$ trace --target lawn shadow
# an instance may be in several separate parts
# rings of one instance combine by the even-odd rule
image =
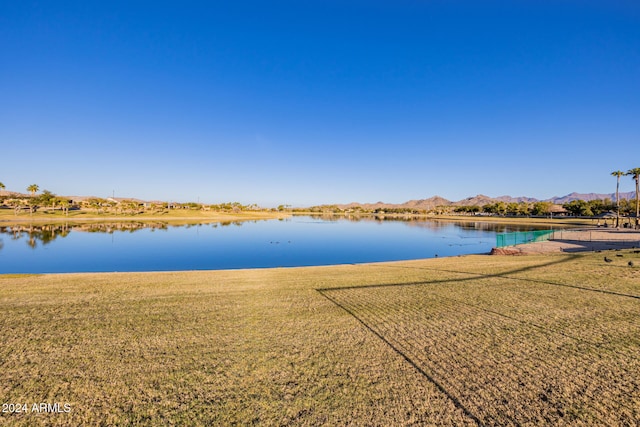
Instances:
[[[435,378],[427,372],[415,361],[401,349],[394,344],[382,334],[375,329],[348,307],[329,295],[330,291],[337,291],[356,288],[358,287],[346,287],[348,288],[319,289],[317,290],[321,295],[354,318],[366,329],[388,346],[397,354],[403,358],[408,363],[421,375],[431,383],[453,403],[455,407],[462,411],[465,415],[472,419],[479,427],[484,425],[478,417],[458,399],[455,395],[450,392]]]
[[[525,267],[501,273],[491,274],[484,274],[472,272],[423,267],[403,266],[387,264],[377,264],[376,267],[410,269],[415,269],[429,271],[437,271],[453,273],[470,275],[471,277],[464,278],[446,279],[411,282],[365,284],[361,285],[355,285],[340,287],[335,287],[319,288],[315,290],[319,292],[337,290],[374,288],[383,287],[396,287],[420,285],[433,284],[439,284],[457,282],[473,281],[479,278],[488,278],[505,277],[505,275],[519,273],[553,265],[565,263],[572,261],[579,256],[572,255],[565,258],[539,265]]]
[[[578,285],[538,279],[515,277],[511,275],[554,265],[570,262],[580,257],[580,255],[574,254],[568,255],[559,260],[537,265],[525,267],[494,274],[487,274],[465,271],[427,267],[423,267],[405,266],[388,264],[384,265],[380,264],[375,266],[377,267],[434,271],[470,275],[470,277],[464,278],[433,280],[413,282],[408,282],[381,284],[376,284],[354,285],[342,287],[324,288],[319,288],[315,291],[326,291],[342,289],[359,289],[383,287],[407,286],[432,284],[459,283],[468,281],[472,281],[482,278],[488,279],[493,278],[499,278],[544,284],[612,295],[629,298],[640,299],[640,295],[627,294],[610,290],[594,288]]]
[[[408,363],[423,377],[447,397],[455,406],[478,425],[485,425],[486,421],[481,413],[474,413],[474,405],[469,402],[465,402],[463,395],[457,395],[455,388],[449,391],[446,380],[442,381],[435,375],[428,372],[428,368],[409,351],[405,350],[394,342],[393,336],[388,336],[373,324],[354,307],[347,302],[341,301],[340,292],[351,290],[409,287],[424,285],[453,284],[459,284],[485,279],[497,278],[530,282],[572,288],[582,291],[595,292],[629,298],[640,299],[639,295],[632,295],[606,290],[544,280],[518,277],[514,275],[556,265],[569,263],[581,257],[577,254],[568,254],[552,261],[490,274],[456,270],[403,265],[383,264],[377,264],[375,268],[415,269],[436,272],[462,274],[468,277],[392,283],[373,283],[340,287],[328,287],[314,289],[322,296],[353,318]],[[456,300],[452,302],[462,303],[471,307],[514,321],[521,322],[549,334],[560,334],[567,338],[579,341],[590,346],[599,345],[578,337],[574,337],[561,331],[551,330],[544,326],[531,323],[494,311]]]

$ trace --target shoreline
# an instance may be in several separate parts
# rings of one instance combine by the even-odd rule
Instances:
[[[82,275],[141,274],[169,274],[192,273],[221,272],[231,273],[234,272],[266,272],[270,270],[314,269],[316,268],[325,269],[351,267],[360,267],[391,266],[390,264],[421,262],[438,259],[448,259],[479,256],[490,256],[489,252],[483,253],[476,253],[434,257],[383,261],[376,261],[357,263],[344,263],[332,264],[310,265],[287,266],[265,267],[229,268],[217,269],[202,269],[180,270],[154,270],[132,271],[88,271],[66,272],[42,272],[10,273],[0,273],[0,279],[9,276],[20,277],[50,275]]]
[[[67,216],[57,211],[53,214],[47,211],[31,214],[23,213],[19,215],[14,214],[8,209],[0,209],[0,224],[26,223],[79,222],[130,221],[174,221],[207,222],[265,219],[274,219],[289,218],[293,216],[315,216],[337,218],[369,218],[382,220],[389,219],[410,219],[434,221],[461,222],[481,222],[492,223],[530,225],[594,226],[603,219],[591,218],[556,217],[555,218],[541,217],[476,216],[419,214],[386,214],[364,213],[360,214],[344,213],[295,212],[289,211],[280,212],[264,211],[244,211],[236,213],[228,212],[196,211],[187,211],[177,210],[165,213],[159,213],[125,214],[121,215],[108,213],[102,214],[89,211],[72,211]]]
[[[130,215],[104,215],[86,212],[80,212],[67,216],[44,213],[37,213],[33,215],[21,215],[17,216],[3,215],[0,211],[0,225],[37,224],[48,224],[70,222],[76,223],[107,222],[138,222],[161,221],[171,223],[181,222],[190,223],[203,223],[279,219],[289,218],[291,215],[287,213],[277,212],[247,212],[233,213],[217,212],[209,213],[203,212],[198,215],[188,212],[183,216],[170,213],[164,215],[152,214]]]
[[[437,259],[447,259],[490,256],[488,257],[551,255],[616,251],[640,248],[640,232],[634,231],[611,230],[605,231],[598,229],[591,230],[575,230],[561,231],[564,238],[540,242],[534,242],[498,248],[493,248],[491,252],[476,253],[397,260],[331,264],[266,267],[231,268],[215,269],[163,270],[125,271],[99,271],[15,273],[0,273],[0,278],[21,277],[48,275],[139,275],[223,272],[229,273],[238,272],[262,272],[266,273],[270,271],[300,269],[326,269],[352,267],[391,267],[395,264],[426,262]],[[630,239],[616,238],[602,239],[603,235],[611,237],[610,233],[622,237],[631,237]],[[587,233],[591,234],[592,240],[583,239]],[[593,240],[594,235],[602,238]],[[584,237],[578,241],[577,237]]]
[[[595,221],[599,218],[588,218],[556,217],[552,218],[546,217],[519,217],[497,216],[438,215],[428,214],[400,214],[396,213],[388,214],[362,213],[330,213],[308,212],[292,212],[292,216],[321,216],[348,219],[362,217],[377,219],[416,219],[436,221],[467,222],[483,222],[507,224],[529,224],[533,225],[546,224],[552,224],[566,226],[595,226]]]

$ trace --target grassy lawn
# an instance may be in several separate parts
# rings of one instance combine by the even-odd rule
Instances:
[[[214,222],[286,218],[289,214],[278,212],[260,211],[223,212],[195,210],[175,210],[160,212],[147,212],[133,215],[129,214],[100,213],[90,210],[81,210],[71,211],[66,215],[60,211],[42,211],[31,214],[24,212],[16,215],[12,209],[0,209],[0,225],[5,225],[31,223],[43,223],[112,221],[164,221],[172,223]]]
[[[0,324],[2,328],[0,400],[4,403],[28,403],[28,413],[0,413],[0,424],[19,425],[411,425],[639,425],[640,416],[640,254],[627,250],[607,253],[614,261],[605,264],[602,253],[541,255],[517,257],[468,256],[393,263],[302,268],[197,272],[36,275],[0,276]],[[69,413],[32,413],[33,403],[68,404]]]

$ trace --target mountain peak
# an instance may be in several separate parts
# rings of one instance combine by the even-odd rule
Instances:
[[[361,207],[367,209],[400,209],[405,208],[423,210],[432,210],[439,206],[482,206],[487,204],[499,202],[510,203],[534,203],[542,200],[525,196],[515,197],[506,195],[497,197],[492,197],[482,194],[477,195],[453,202],[437,195],[424,199],[415,199],[399,204],[387,204],[381,201],[374,203],[351,203],[347,205],[337,205],[343,209],[348,209],[357,207]],[[615,200],[615,194],[581,193],[573,192],[564,196],[557,196],[541,201],[550,202],[556,204],[562,204],[570,202],[574,200],[583,200],[587,201],[601,199],[608,199]],[[620,199],[631,199],[635,198],[635,192],[620,193]]]

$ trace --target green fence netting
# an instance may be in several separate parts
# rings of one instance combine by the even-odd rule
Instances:
[[[554,232],[553,230],[535,230],[537,231],[516,232],[497,234],[496,239],[497,240],[496,245],[497,248],[527,243],[545,241],[551,239]]]

